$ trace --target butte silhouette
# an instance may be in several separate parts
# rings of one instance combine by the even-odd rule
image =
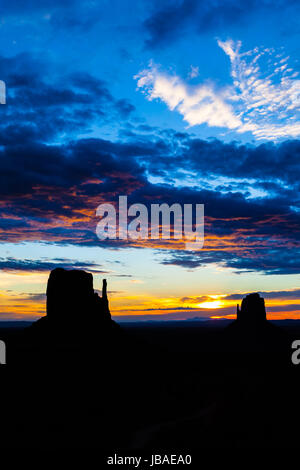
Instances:
[[[237,317],[236,319],[239,324],[256,325],[264,325],[266,321],[266,312],[264,300],[258,293],[253,293],[248,295],[242,300],[241,309],[237,304]]]
[[[24,331],[24,338],[25,352],[22,358],[25,362],[25,355],[30,356],[26,358],[29,362],[43,364],[41,363],[74,364],[84,364],[85,369],[89,366],[95,367],[97,363],[101,363],[103,367],[112,364],[118,355],[122,357],[129,348],[124,345],[126,341],[126,335],[119,325],[112,320],[110,312],[107,294],[107,281],[103,279],[102,296],[94,291],[92,274],[79,270],[66,270],[62,268],[57,268],[51,271],[47,285],[46,315],[35,322]]]
[[[283,343],[283,335],[282,330],[271,322],[267,320],[264,298],[257,293],[252,293],[247,295],[242,301],[241,306],[237,305],[236,318],[227,328],[225,332],[226,339],[229,340],[227,346],[238,351],[248,350],[248,351],[271,350],[276,349]]]
[[[106,332],[119,327],[111,318],[107,293],[107,284],[106,279],[103,280],[102,293],[102,298],[94,291],[92,274],[79,270],[66,270],[62,268],[57,268],[51,271],[48,281],[46,293],[47,297],[46,308],[47,314],[35,322],[32,326],[32,330],[43,332],[47,332],[57,335],[61,333],[65,335],[82,334],[88,331],[90,335]]]

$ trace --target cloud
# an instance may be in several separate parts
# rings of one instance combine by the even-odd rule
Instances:
[[[293,290],[275,291],[259,291],[260,295],[267,299],[299,299],[300,297],[300,289],[291,289]],[[240,300],[244,298],[249,293],[243,293],[241,294],[234,294],[228,295],[224,297],[223,298],[227,300]]]
[[[195,32],[201,35],[211,31],[215,34],[221,32],[226,28],[231,27],[235,25],[248,27],[249,18],[252,14],[264,16],[274,14],[280,15],[281,19],[286,12],[289,16],[289,20],[298,13],[298,5],[296,0],[290,0],[283,3],[282,0],[275,0],[271,2],[267,0],[250,0],[239,2],[232,0],[208,0],[204,2],[195,0],[182,0],[178,1],[170,0],[159,2],[159,7],[154,10],[145,21],[144,24],[148,36],[145,42],[146,47],[155,48],[162,47],[171,43],[184,36],[186,32]]]
[[[134,246],[139,248],[148,247],[164,251],[163,263],[174,264],[192,269],[211,263],[240,272],[244,270],[277,273],[299,273],[298,259],[300,215],[299,204],[300,143],[294,140],[276,144],[267,143],[256,147],[234,143],[225,144],[217,140],[207,141],[197,139],[187,133],[151,127],[138,121],[135,125],[127,121],[133,110],[126,100],[114,98],[104,82],[88,74],[77,74],[50,81],[49,68],[26,55],[15,58],[1,58],[0,70],[10,82],[12,106],[4,109],[5,117],[0,125],[0,238],[1,242],[42,241],[80,246],[102,246],[123,249]],[[127,194],[129,203],[142,202],[149,208],[151,203],[205,203],[205,248],[200,255],[184,252],[184,244],[149,240],[146,244],[121,240],[99,241],[94,230],[99,220],[95,214],[96,207],[103,202],[117,203],[118,195]],[[78,131],[87,130],[97,121],[112,119],[117,115],[124,125],[119,140],[77,137]],[[1,268],[43,269],[27,262],[4,258]],[[181,82],[175,90],[182,92]],[[52,269],[46,260],[45,269]]]
[[[29,272],[37,272],[50,271],[58,267],[68,269],[83,269],[95,273],[107,273],[109,272],[100,269],[96,263],[88,262],[81,262],[73,260],[55,258],[50,260],[17,259],[10,257],[6,258],[0,258],[0,270],[7,272],[14,272],[18,271]]]
[[[256,48],[252,51],[241,53],[241,42],[234,43],[231,39],[224,42],[218,40],[218,44],[230,58],[231,66],[231,74],[234,84],[234,91],[231,98],[239,103],[238,110],[241,114],[243,123],[238,132],[251,131],[256,138],[273,139],[284,137],[296,137],[300,135],[299,111],[300,107],[300,80],[296,78],[299,74],[288,66],[288,58],[281,54],[276,54],[273,49],[262,49]],[[260,62],[272,63],[263,70],[260,66]]]
[[[224,41],[218,40],[218,44],[230,59],[233,85],[219,88],[209,81],[195,86],[191,86],[176,75],[171,75],[160,70],[152,61],[149,66],[134,77],[137,81],[137,87],[142,90],[148,100],[159,99],[166,103],[170,110],[179,112],[190,126],[206,124],[210,127],[218,127],[233,130],[239,133],[251,132],[258,139],[276,140],[281,138],[296,137],[300,135],[300,80],[296,78],[298,73],[288,66],[288,58],[281,55],[270,49],[260,50],[256,48],[252,51],[240,52],[241,42],[235,42],[231,40]]]
[[[189,297],[182,297],[180,300],[181,302],[186,303],[197,304],[208,301],[213,300],[215,300],[215,298],[211,297],[208,295],[201,295],[203,296]],[[180,308],[185,308],[183,307],[182,307]]]
[[[75,74],[63,75],[58,76],[51,64],[35,59],[25,52],[12,57],[0,56],[0,75],[7,85],[7,104],[1,108],[3,118],[0,125],[1,141],[6,144],[13,144],[17,141],[51,142],[67,138],[69,139],[79,133],[87,135],[95,125],[103,125],[114,122],[124,123],[136,109],[127,99],[115,99],[108,89],[106,82],[87,73],[81,72]]]
[[[134,137],[128,141],[113,142],[101,139],[80,139],[67,143],[52,145],[29,142],[16,141],[0,148],[0,214],[0,240],[7,242],[40,240],[77,245],[100,246],[95,231],[98,220],[95,214],[96,207],[102,202],[117,203],[119,194],[129,194],[128,204],[136,202],[143,203],[149,208],[150,203],[205,203],[205,249],[198,254],[186,253],[183,247],[171,242],[165,245],[160,241],[150,240],[143,244],[120,240],[102,241],[102,246],[115,248],[140,247],[165,248],[163,262],[193,269],[210,264],[216,264],[233,269],[237,272],[254,271],[273,273],[297,273],[300,269],[298,261],[300,214],[296,209],[299,199],[299,162],[297,158],[299,143],[291,142],[275,145],[265,144],[260,148],[222,143],[218,141],[207,142],[169,131],[158,137],[152,134],[142,137]],[[199,184],[187,187],[182,179],[179,187],[173,186],[172,177],[180,177],[180,169],[191,168],[199,182],[205,177],[214,181],[222,174],[236,174],[249,179],[248,185],[255,188],[259,182],[264,183],[268,192],[264,197],[243,193],[243,182],[237,184],[233,191],[232,185],[207,189]],[[163,176],[169,182],[161,184],[150,182],[147,177],[151,169],[155,175]],[[11,260],[4,260],[2,266],[16,266]],[[167,249],[178,252],[167,257]],[[151,167],[145,164],[150,161]]]
[[[190,126],[193,126],[205,123],[210,126],[221,127],[232,129],[236,129],[241,126],[241,122],[235,114],[231,105],[225,101],[225,95],[221,91],[217,91],[212,84],[207,83],[199,86],[195,89],[191,88],[186,84],[177,76],[170,76],[160,72],[158,68],[151,63],[149,68],[142,71],[134,77],[137,81],[137,87],[142,89],[149,100],[160,99],[166,103],[171,111],[176,110],[180,113]]]
[[[202,250],[194,253],[174,252],[162,260],[162,264],[180,266],[189,269],[204,268],[211,264],[217,265],[221,267],[232,269],[235,273],[240,274],[247,272],[260,272],[267,275],[275,275],[300,274],[300,264],[299,260],[300,250],[299,248],[288,251],[284,251],[284,249],[272,248],[267,248],[263,249],[257,247],[256,249],[238,249],[234,252],[227,250],[228,251]]]
[[[216,139],[208,141],[188,136],[179,139],[172,132],[169,136],[165,135],[165,143],[170,146],[169,151],[164,153],[160,159],[152,159],[151,164],[147,165],[147,158],[142,163],[147,166],[148,175],[159,177],[162,182],[176,180],[178,186],[187,185],[205,189],[213,189],[223,192],[241,192],[249,198],[251,191],[257,191],[256,196],[257,198],[259,189],[263,190],[264,195],[269,197],[276,195],[290,200],[291,205],[298,205],[299,197],[300,151],[300,140],[291,140],[276,144],[269,142],[255,146],[251,145],[240,145],[234,142],[224,143]]]
[[[26,293],[23,298],[21,297],[18,298],[19,301],[23,300],[31,302],[44,303],[46,302],[46,294],[44,293]]]

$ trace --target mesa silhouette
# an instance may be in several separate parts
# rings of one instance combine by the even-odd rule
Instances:
[[[266,312],[264,299],[257,293],[253,293],[248,295],[242,300],[241,309],[237,304],[237,316],[236,320],[240,323],[251,325],[252,324],[261,325],[265,324],[266,320]]]
[[[17,348],[13,348],[11,361],[31,364],[56,363],[58,368],[70,363],[70,367],[74,367],[74,363],[83,364],[85,368],[94,367],[100,359],[105,367],[109,367],[118,355],[122,358],[130,349],[130,345],[125,346],[127,336],[117,323],[112,320],[110,312],[107,294],[107,280],[103,280],[101,297],[93,288],[93,275],[82,270],[68,270],[61,268],[56,268],[50,272],[47,284],[46,295],[46,315],[39,319],[26,329]],[[103,355],[107,357],[103,363]]]
[[[51,333],[67,332],[71,334],[82,332],[87,328],[90,329],[90,334],[107,331],[118,326],[111,318],[107,293],[107,283],[106,279],[103,280],[102,293],[102,298],[93,289],[93,275],[81,270],[66,270],[62,268],[57,268],[51,271],[48,281],[46,293],[47,297],[46,308],[47,315],[41,318],[33,324],[34,329],[45,330],[51,330]]]

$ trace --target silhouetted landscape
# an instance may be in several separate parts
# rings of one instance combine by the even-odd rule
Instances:
[[[92,275],[83,271],[57,268],[50,273],[47,288],[47,315],[32,324],[24,322],[4,322],[0,329],[0,337],[7,343],[7,365],[2,370],[1,442],[3,447],[52,449],[57,448],[96,448],[103,451],[110,449],[183,449],[231,447],[292,447],[297,445],[296,427],[300,413],[298,401],[299,369],[291,362],[291,342],[300,337],[300,321],[267,322],[263,298],[256,293],[246,296],[237,310],[237,319],[233,321],[226,320],[125,323],[120,326],[111,319],[106,281],[103,281],[102,298],[94,292]]]
[[[82,448],[86,457],[95,453],[94,467],[108,469],[164,470],[179,462],[152,461],[164,454],[191,457],[192,468],[210,470],[210,457],[219,457],[224,468],[225,452],[232,462],[240,449],[244,449],[240,465],[252,454],[260,464],[260,449],[267,450],[268,460],[281,448],[299,448],[298,427],[300,416],[300,75],[299,49],[300,1],[290,0],[235,1],[231,0],[101,0],[1,0],[0,5],[0,361],[1,372],[0,449],[36,450],[60,457],[62,448],[72,458]],[[122,461],[122,457],[139,456],[140,462]]]

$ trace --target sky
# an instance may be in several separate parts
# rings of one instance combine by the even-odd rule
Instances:
[[[105,0],[99,1],[59,0],[2,0],[0,10],[0,79],[6,84],[6,103],[0,105],[0,320],[33,320],[45,314],[45,292],[49,271],[57,267],[85,270],[94,274],[94,288],[100,292],[102,279],[107,277],[111,312],[116,321],[184,319],[234,318],[236,305],[248,292],[259,292],[265,297],[269,319],[300,318],[299,251],[300,99],[299,28],[300,6],[298,1],[166,0]],[[127,195],[129,204],[205,204],[204,247],[190,252],[180,240],[99,240],[96,234],[98,204],[109,203],[116,206],[120,195]]]

